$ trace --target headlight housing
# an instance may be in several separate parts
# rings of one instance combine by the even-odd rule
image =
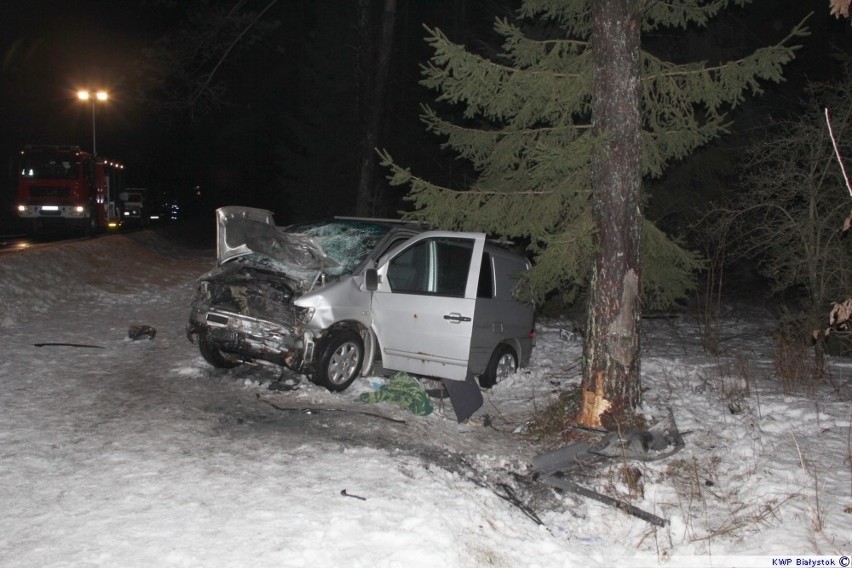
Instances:
[[[315,313],[315,307],[306,307],[294,306],[296,321],[302,325],[306,327],[313,317]]]

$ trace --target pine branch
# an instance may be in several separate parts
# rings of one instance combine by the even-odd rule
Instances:
[[[656,0],[642,0],[640,8],[643,15],[643,30],[647,31],[656,29],[662,26],[686,29],[690,23],[705,28],[710,19],[714,17],[723,9],[732,3],[739,5],[744,5],[752,0],[715,0],[708,2],[704,0],[680,0],[676,2]]]

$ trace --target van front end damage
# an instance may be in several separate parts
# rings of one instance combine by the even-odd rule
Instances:
[[[345,389],[357,376],[361,369],[371,367],[364,357],[374,357],[376,348],[369,331],[369,297],[352,280],[351,272],[358,267],[390,230],[386,224],[349,220],[313,223],[284,228],[275,226],[269,211],[234,206],[217,209],[217,266],[199,279],[186,330],[190,340],[199,345],[199,350],[206,361],[217,368],[232,368],[244,362],[263,361],[289,368],[334,391]]]
[[[213,348],[219,351],[221,356],[228,360],[265,361],[290,368],[299,371],[302,363],[303,340],[294,329],[276,325],[266,321],[218,310],[199,312],[200,319],[191,320],[187,327],[188,338],[195,343],[205,342],[208,349]],[[217,360],[209,361],[216,366],[232,366],[219,364]]]
[[[200,279],[192,305],[186,333],[191,341],[200,345],[202,354],[213,366],[230,367],[242,360],[266,361],[300,371],[302,364],[305,345],[302,322],[299,316],[305,310],[292,305],[293,287],[281,275],[259,270],[248,265],[237,262],[218,267]]]

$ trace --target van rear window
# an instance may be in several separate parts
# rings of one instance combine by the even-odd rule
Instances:
[[[477,298],[482,298],[489,299],[493,298],[494,293],[493,270],[492,272],[491,254],[484,252],[480,270],[477,293]]]

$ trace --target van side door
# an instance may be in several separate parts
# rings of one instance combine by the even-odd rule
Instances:
[[[432,232],[417,235],[382,259],[378,265],[379,283],[372,297],[373,331],[380,342],[384,368],[449,379],[464,380],[467,373],[479,274],[486,235],[478,233]]]

